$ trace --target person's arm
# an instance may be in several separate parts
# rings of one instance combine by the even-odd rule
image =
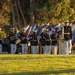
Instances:
[[[72,33],[73,31],[71,27],[70,34],[70,38],[73,39],[73,34]]]

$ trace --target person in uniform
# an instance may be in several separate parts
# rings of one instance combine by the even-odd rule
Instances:
[[[26,35],[24,27],[21,33],[20,32],[19,38],[21,39],[22,49],[22,54],[26,54],[26,53],[28,49],[27,40]]]
[[[72,25],[73,34],[72,32],[73,36],[72,45],[74,45],[75,43],[75,20]]]
[[[15,30],[15,28],[11,28],[9,34],[7,38],[10,40],[11,52],[11,54],[15,54],[16,52],[17,47],[16,46],[16,38],[15,33],[16,35]]]
[[[45,47],[46,43],[45,33],[45,29],[41,34],[40,37],[41,35],[40,42],[42,46],[43,52],[44,55],[46,52],[46,45]]]
[[[45,31],[41,33],[41,37],[40,40],[43,50],[43,54],[50,54],[50,40],[49,33],[49,29],[46,29]]]
[[[46,48],[45,52],[46,50],[46,54],[50,54],[51,52],[51,47],[50,43],[51,45],[50,41],[49,30],[50,29],[47,29],[45,34],[46,44],[45,46]]]
[[[71,54],[72,42],[72,29],[70,25],[69,27],[69,21],[65,21],[64,24],[65,22],[64,31],[64,46],[65,54]]]
[[[0,34],[0,52],[2,52],[2,44],[3,40]]]
[[[36,30],[34,30],[33,32],[32,30],[32,34],[28,37],[31,38],[29,40],[31,44],[31,53],[33,54],[37,54],[38,52],[39,47],[38,49],[39,45],[38,47],[38,40],[36,34]]]
[[[53,53],[53,54],[57,54],[57,35],[54,30],[53,32],[52,30],[52,34],[50,38],[51,44],[51,49]]]

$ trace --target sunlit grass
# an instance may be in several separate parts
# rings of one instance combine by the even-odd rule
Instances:
[[[7,55],[2,54],[4,55],[0,55],[0,74],[7,75],[75,75],[75,55],[24,55],[20,54],[18,55],[14,55],[8,54],[10,55],[6,54]]]

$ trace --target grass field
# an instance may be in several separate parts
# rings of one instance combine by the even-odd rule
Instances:
[[[3,55],[5,54],[0,54],[0,74],[5,75],[75,75],[75,55],[24,55],[20,54],[16,55],[7,54]]]

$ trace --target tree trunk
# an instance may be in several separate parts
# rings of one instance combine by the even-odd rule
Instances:
[[[10,0],[10,4],[12,13],[13,21],[13,26],[16,24],[15,15],[13,6],[12,1],[13,0]]]
[[[21,13],[24,23],[24,26],[26,26],[26,21],[22,10],[20,4],[19,0],[17,0],[19,9]]]
[[[34,18],[33,7],[33,0],[30,0],[30,24],[31,26],[34,25]]]
[[[20,29],[20,17],[17,5],[17,1],[15,0],[16,9],[17,17],[18,29]]]

